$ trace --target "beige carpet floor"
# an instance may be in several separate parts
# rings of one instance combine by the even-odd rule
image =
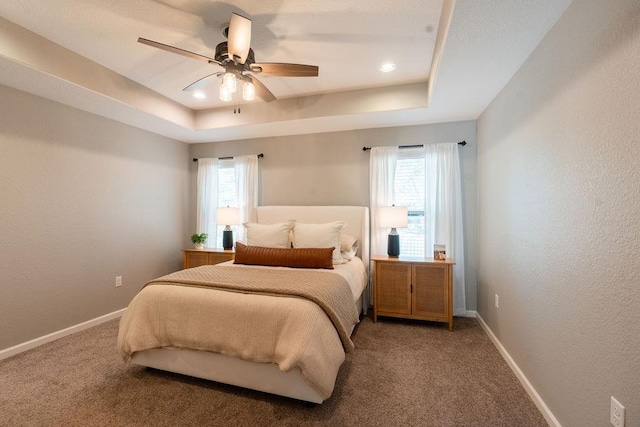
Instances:
[[[546,422],[475,319],[456,318],[453,333],[443,325],[388,319],[375,323],[365,317],[354,333],[355,351],[349,354],[339,373],[333,396],[321,405],[311,408],[299,401],[165,372],[147,369],[122,362],[116,350],[118,319],[50,343],[0,362],[0,426],[317,426],[545,426]]]

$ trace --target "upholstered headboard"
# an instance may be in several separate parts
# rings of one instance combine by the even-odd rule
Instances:
[[[356,236],[360,239],[360,247],[358,255],[364,262],[365,266],[368,271],[369,261],[369,212],[368,207],[352,206],[261,206],[256,209],[256,221],[263,224],[278,223],[293,219],[303,223],[323,223],[335,221],[345,221],[347,224],[343,231],[345,233]]]

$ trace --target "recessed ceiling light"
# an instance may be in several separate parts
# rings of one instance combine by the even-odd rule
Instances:
[[[396,64],[392,63],[386,63],[380,66],[380,71],[383,72],[387,73],[395,70],[396,68]]]
[[[206,97],[205,93],[204,93],[200,91],[195,91],[192,96],[195,98],[200,99],[205,99]]]

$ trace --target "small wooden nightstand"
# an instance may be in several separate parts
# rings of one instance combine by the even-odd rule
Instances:
[[[203,265],[212,265],[228,261],[233,260],[235,254],[234,250],[226,250],[219,248],[207,248],[203,249],[183,249],[183,269],[196,267]]]
[[[407,257],[391,258],[387,256],[373,256],[374,268],[374,323],[378,316],[385,316],[424,320],[448,323],[450,332],[453,327],[452,304],[452,297],[453,261],[449,259],[442,261],[436,261],[430,258],[419,258]]]

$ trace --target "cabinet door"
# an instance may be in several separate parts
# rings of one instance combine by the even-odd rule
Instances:
[[[375,287],[375,303],[377,312],[381,313],[411,314],[411,295],[410,291],[411,281],[411,264],[376,262]]]
[[[197,267],[202,265],[206,265],[208,262],[208,252],[196,252],[186,251],[185,254],[185,262],[184,268],[190,268]]]
[[[448,294],[449,270],[446,265],[420,264],[414,264],[412,268],[413,282],[413,315],[419,315],[447,319],[449,314]]]

